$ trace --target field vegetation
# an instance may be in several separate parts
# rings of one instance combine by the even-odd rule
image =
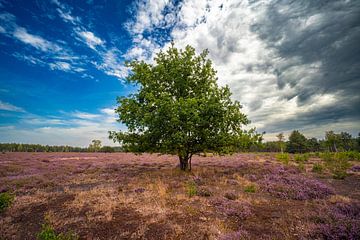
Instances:
[[[358,239],[360,235],[360,162],[348,156],[346,169],[341,163],[334,173],[334,167],[348,155],[332,153],[299,155],[288,154],[288,162],[278,161],[278,155],[274,153],[246,153],[222,156],[194,156],[192,172],[182,171],[176,166],[177,160],[175,156],[151,154],[136,155],[128,153],[5,153],[0,155],[1,216],[0,221],[0,232],[3,239],[305,239]],[[345,173],[340,180],[337,174],[338,169]]]

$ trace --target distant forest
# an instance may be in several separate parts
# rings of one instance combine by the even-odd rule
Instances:
[[[360,134],[356,137],[354,137],[350,134],[346,132],[336,133],[329,131],[325,133],[325,138],[320,140],[313,138],[306,138],[302,133],[295,129],[290,135],[287,141],[282,133],[277,135],[278,141],[261,142],[248,144],[239,144],[238,152],[282,152],[295,153],[318,152],[331,152],[354,151],[360,151]],[[89,147],[58,146],[54,146],[35,144],[9,143],[0,143],[0,151],[5,152],[123,152],[121,146],[112,147],[108,146],[101,146],[101,142],[98,140],[93,140]]]
[[[54,146],[35,144],[10,143],[0,143],[0,151],[5,152],[120,152],[122,151],[121,147],[116,147],[104,146],[98,149],[95,149],[90,146],[88,147],[84,147],[62,146]]]

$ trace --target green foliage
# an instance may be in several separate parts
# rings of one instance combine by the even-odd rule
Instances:
[[[289,137],[289,141],[287,147],[287,151],[290,153],[303,153],[307,151],[307,141],[306,137],[297,130],[294,130],[290,135]]]
[[[2,192],[4,193],[0,193],[0,213],[2,212],[11,205],[15,198],[14,195],[11,194],[7,192]]]
[[[115,152],[115,149],[113,147],[107,146],[103,146],[100,150],[100,152],[111,153]]]
[[[216,72],[213,68],[211,61],[207,59],[208,51],[203,51],[200,55],[196,55],[194,47],[188,46],[183,50],[179,50],[172,45],[167,51],[158,53],[154,60],[156,64],[149,64],[142,61],[132,61],[126,65],[131,68],[132,74],[127,78],[127,82],[138,86],[138,92],[127,97],[118,98],[118,107],[115,112],[119,114],[119,121],[127,126],[127,132],[109,132],[109,138],[119,142],[126,151],[137,152],[154,152],[178,155],[181,169],[187,168],[187,164],[192,155],[200,152],[209,151],[217,153],[230,153],[242,148],[248,147],[252,143],[258,142],[261,136],[252,129],[247,131],[242,129],[243,125],[247,125],[249,121],[246,116],[240,110],[242,106],[238,101],[232,101],[229,87],[218,87],[217,82]]]
[[[342,152],[338,153],[333,153],[327,152],[322,154],[322,158],[325,162],[325,165],[330,171],[333,174],[333,178],[338,179],[344,179],[347,175],[347,171],[351,166],[351,164],[349,163],[347,154]]]
[[[288,153],[279,153],[281,154],[276,154],[275,157],[277,160],[285,164],[289,164],[289,162],[290,158]]]
[[[99,140],[92,140],[92,141],[91,145],[90,143],[88,149],[90,149],[88,150],[92,152],[96,152],[100,151],[101,147],[101,141]]]
[[[244,192],[251,193],[255,193],[256,191],[256,185],[255,184],[251,184],[246,186],[245,185]]]
[[[294,157],[295,162],[300,163],[304,163],[308,161],[310,155],[305,153],[306,154],[295,154]]]
[[[318,173],[322,173],[324,169],[324,166],[320,163],[316,163],[313,165],[312,172]]]
[[[53,228],[49,223],[44,223],[41,230],[37,235],[37,239],[40,240],[77,240],[79,239],[77,235],[73,233],[68,233],[62,234],[64,233],[57,234]]]
[[[189,197],[193,197],[193,196],[197,195],[197,188],[196,184],[192,181],[189,181],[186,185],[186,190],[187,194]]]
[[[305,166],[304,162],[299,162],[297,166],[300,171],[305,171]]]
[[[347,160],[354,161],[360,161],[360,153],[355,151],[349,151],[345,152],[342,152],[336,153],[343,158],[346,158]]]

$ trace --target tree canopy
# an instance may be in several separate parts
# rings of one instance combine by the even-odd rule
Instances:
[[[260,136],[252,129],[246,131],[242,128],[250,122],[245,114],[240,111],[242,107],[239,102],[231,100],[231,93],[228,86],[218,87],[216,73],[211,62],[207,57],[209,51],[205,50],[197,56],[193,47],[187,46],[184,50],[178,49],[173,45],[164,52],[157,53],[153,64],[135,60],[126,64],[132,70],[127,79],[128,83],[136,84],[138,88],[137,92],[126,97],[119,97],[117,101],[119,105],[115,112],[119,114],[119,121],[127,126],[127,131],[110,132],[110,138],[121,143],[125,150],[133,152],[153,152],[179,155],[181,169],[186,170],[193,154],[205,151],[212,151],[218,153],[229,153],[259,140]]]

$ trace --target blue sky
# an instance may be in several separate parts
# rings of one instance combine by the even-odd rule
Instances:
[[[200,0],[174,1],[167,0],[139,1],[67,1],[63,0],[35,1],[0,0],[0,142],[15,142],[85,146],[93,139],[101,139],[104,144],[112,144],[107,138],[107,130],[125,129],[115,119],[116,97],[131,93],[136,89],[124,83],[128,70],[124,65],[125,60],[139,59],[151,62],[155,53],[167,47],[172,39],[179,48],[191,44],[199,52],[207,48],[218,74],[220,85],[229,85],[233,93],[233,98],[241,102],[252,123],[260,131],[267,131],[266,138],[270,140],[279,132],[289,133],[292,129],[299,129],[309,137],[323,137],[325,130],[347,131],[355,135],[360,131],[359,91],[360,59],[359,45],[360,39],[360,5],[358,1],[286,1],[204,1]]]

